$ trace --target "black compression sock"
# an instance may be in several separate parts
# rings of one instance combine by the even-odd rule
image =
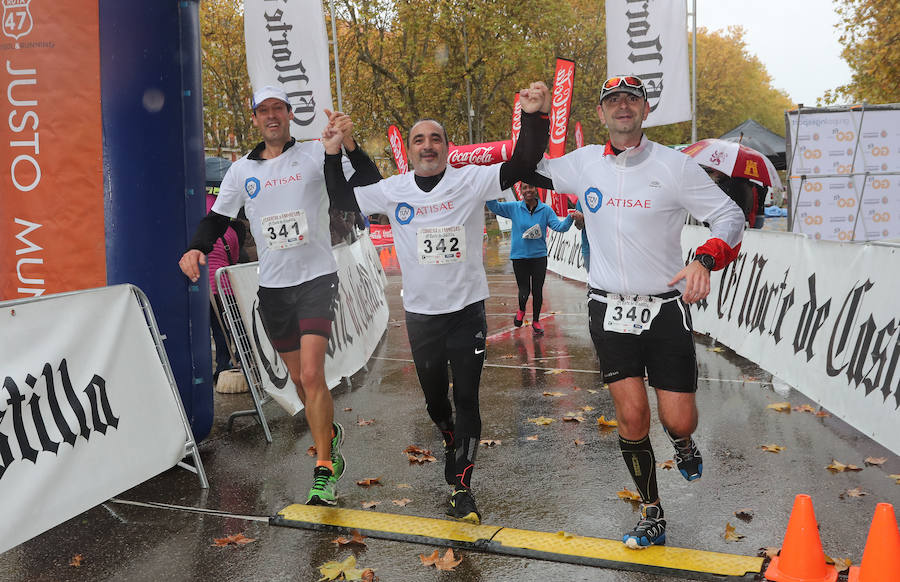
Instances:
[[[658,500],[655,458],[648,435],[637,441],[629,440],[619,436],[619,443],[625,462],[644,503],[649,503]]]

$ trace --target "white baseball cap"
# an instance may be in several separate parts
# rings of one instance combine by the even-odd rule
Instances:
[[[268,85],[253,93],[252,110],[256,109],[260,103],[270,98],[275,98],[287,104],[289,111],[292,107],[286,92],[282,88]]]

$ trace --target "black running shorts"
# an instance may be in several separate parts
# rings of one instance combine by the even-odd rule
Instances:
[[[589,313],[589,328],[605,382],[609,383],[631,377],[647,377],[650,385],[657,389],[689,393],[695,392],[697,388],[697,363],[689,308],[680,298],[668,301],[662,305],[650,328],[639,335],[606,331],[603,327],[607,304],[592,298],[588,303]]]
[[[292,287],[280,288],[259,287],[258,292],[258,312],[273,347],[279,352],[290,352],[300,348],[300,337],[305,334],[314,334],[330,338],[332,325],[338,298],[338,273],[330,273]]]

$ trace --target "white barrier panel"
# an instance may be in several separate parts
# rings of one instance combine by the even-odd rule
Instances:
[[[823,407],[894,452],[900,454],[900,323],[897,316],[897,290],[900,286],[900,247],[895,245],[838,243],[812,240],[800,235],[753,230],[745,232],[740,255],[732,265],[712,275],[709,299],[692,309],[695,330],[709,335],[786,381]],[[692,257],[695,248],[707,240],[709,230],[701,227],[686,226],[681,238],[686,260]]]
[[[386,330],[388,318],[388,307],[384,292],[386,279],[378,254],[368,235],[364,235],[351,245],[341,244],[333,247],[340,281],[339,299],[325,363],[326,383],[331,388],[364,366]],[[225,268],[240,312],[243,324],[249,335],[254,358],[260,371],[262,385],[278,404],[292,415],[302,410],[303,406],[283,362],[268,340],[257,311],[258,263],[248,263]]]
[[[143,294],[128,284],[111,287],[29,300],[0,303],[0,367],[3,371],[3,394],[0,398],[0,497],[3,509],[0,524],[0,553],[7,550],[178,464],[188,451],[197,452],[163,350],[157,351],[155,321],[150,328],[135,293]]]
[[[575,228],[571,228],[565,232],[559,232],[548,229],[547,235],[548,257],[548,269],[570,279],[586,282],[587,276],[581,251],[582,240],[581,231]]]

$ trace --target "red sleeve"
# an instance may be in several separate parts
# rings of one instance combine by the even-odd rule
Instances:
[[[724,240],[717,238],[712,238],[696,249],[695,255],[705,254],[710,255],[715,259],[715,270],[719,270],[723,268],[733,261],[737,256],[740,250],[741,244],[739,241],[735,247],[730,247]]]

